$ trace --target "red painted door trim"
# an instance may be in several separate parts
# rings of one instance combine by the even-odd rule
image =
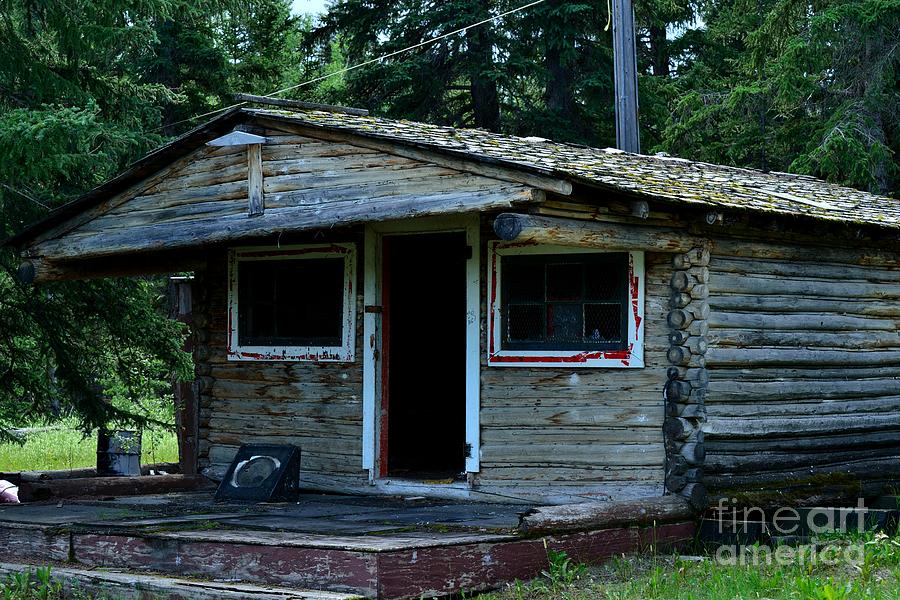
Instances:
[[[381,260],[382,269],[381,288],[382,298],[381,343],[380,355],[381,361],[381,396],[379,418],[377,469],[379,477],[387,477],[389,468],[389,441],[388,428],[390,368],[390,361],[391,271],[389,247],[391,238],[385,235],[382,239]]]

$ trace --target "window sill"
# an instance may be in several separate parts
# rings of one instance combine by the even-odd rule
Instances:
[[[488,365],[499,367],[574,367],[625,368],[644,368],[643,356],[630,350],[592,351],[561,351],[557,352],[543,351],[523,351],[505,350],[494,353],[488,357]]]

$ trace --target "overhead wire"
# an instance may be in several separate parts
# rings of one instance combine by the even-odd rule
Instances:
[[[374,64],[437,42],[444,39],[501,19],[510,15],[527,9],[545,2],[547,0],[533,0],[523,5],[503,12],[496,15],[404,48],[335,71],[312,79],[265,94],[263,97],[272,98],[281,94],[303,87]],[[242,106],[248,102],[239,102],[224,107],[187,118],[158,128],[153,131],[193,121],[200,118],[209,116]]]

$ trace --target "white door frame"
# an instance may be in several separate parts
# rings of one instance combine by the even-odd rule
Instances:
[[[363,413],[362,467],[368,471],[371,482],[378,478],[377,466],[379,431],[379,413],[381,402],[381,362],[382,252],[383,235],[414,234],[465,231],[467,244],[473,250],[466,263],[466,376],[465,391],[466,415],[466,443],[470,451],[465,462],[466,473],[474,473],[480,470],[480,216],[476,214],[421,218],[368,224],[365,229],[364,248]]]

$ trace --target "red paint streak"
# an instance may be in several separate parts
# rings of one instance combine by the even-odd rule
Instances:
[[[384,237],[382,245],[382,294],[381,365],[382,369],[381,388],[378,441],[378,461],[377,468],[379,477],[388,477],[389,455],[389,441],[388,436],[390,365],[391,280],[390,249],[391,237]]]
[[[642,319],[639,315],[639,276],[635,274],[634,263],[632,255],[629,253],[629,283],[633,314],[635,325],[635,339],[639,339],[639,335]]]
[[[537,241],[530,240],[519,242],[503,242],[495,247],[505,249],[515,248],[519,248],[535,246],[539,245]]]

